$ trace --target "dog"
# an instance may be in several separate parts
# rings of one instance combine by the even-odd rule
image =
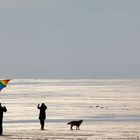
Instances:
[[[73,130],[73,126],[76,126],[76,130],[80,130],[80,126],[83,121],[84,120],[79,120],[75,121],[72,121],[66,124],[71,125],[70,128],[70,130]]]

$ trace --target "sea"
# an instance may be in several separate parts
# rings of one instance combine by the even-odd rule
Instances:
[[[39,114],[39,110],[37,108],[37,104],[45,103],[47,106],[46,114],[47,114],[46,124],[58,124],[63,127],[68,124],[66,123],[73,120],[84,120],[84,124],[93,125],[98,122],[121,122],[128,121],[126,122],[140,121],[140,79],[14,79],[9,82],[8,86],[1,91],[0,96],[0,101],[2,104],[2,106],[6,106],[8,111],[4,115],[4,124],[7,129],[19,128],[27,125],[33,128],[39,127],[39,122],[38,118]]]

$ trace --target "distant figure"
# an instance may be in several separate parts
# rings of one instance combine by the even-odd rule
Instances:
[[[0,104],[0,135],[2,135],[3,131],[3,125],[2,127],[3,121],[3,112],[7,112],[7,110],[5,106],[3,107],[1,106],[1,102]]]
[[[83,121],[84,120],[79,120],[75,121],[72,121],[66,124],[70,125],[68,124],[72,125],[70,127],[71,130],[73,130],[73,126],[76,126],[76,130],[80,130],[80,126]]]
[[[47,108],[47,107],[43,102],[40,107],[39,103],[37,107],[39,109],[40,109],[39,117],[41,126],[41,130],[44,130],[45,121],[46,117],[46,112],[45,112]]]

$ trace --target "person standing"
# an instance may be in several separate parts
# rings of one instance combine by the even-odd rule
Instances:
[[[3,112],[7,112],[7,110],[5,106],[3,107],[1,106],[1,102],[0,104],[0,135],[2,135],[3,131],[3,125],[2,127],[3,121]]]
[[[47,107],[43,102],[40,107],[39,103],[37,107],[40,111],[39,116],[39,117],[41,128],[41,130],[44,130],[45,121],[46,117],[46,112],[45,112],[47,108]]]

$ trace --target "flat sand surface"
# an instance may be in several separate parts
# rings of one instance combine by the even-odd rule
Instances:
[[[22,80],[12,80],[9,84],[7,88],[0,94],[0,99],[3,105],[7,107],[8,112],[4,114],[4,135],[0,136],[0,140],[127,140],[140,140],[140,80],[89,80],[91,79],[83,80],[42,80],[44,79],[36,80],[32,79],[30,80],[24,79]],[[44,132],[40,130],[40,126],[38,118],[39,111],[36,104],[44,102],[48,106],[47,113],[47,119]],[[70,130],[70,126],[66,123],[72,120],[77,120],[82,118],[84,121],[81,126],[79,130]]]
[[[6,131],[3,136],[0,137],[0,140],[127,140],[139,140],[140,138],[140,122],[95,122],[95,124],[93,125],[86,125],[84,122],[81,126],[81,130],[69,130],[69,127],[66,125],[52,124],[54,125],[49,124],[47,125],[46,123],[46,129],[41,131],[41,130],[38,129],[37,126],[33,126],[25,125],[25,127],[22,126],[17,129],[15,128],[11,129],[5,128],[5,132]]]

